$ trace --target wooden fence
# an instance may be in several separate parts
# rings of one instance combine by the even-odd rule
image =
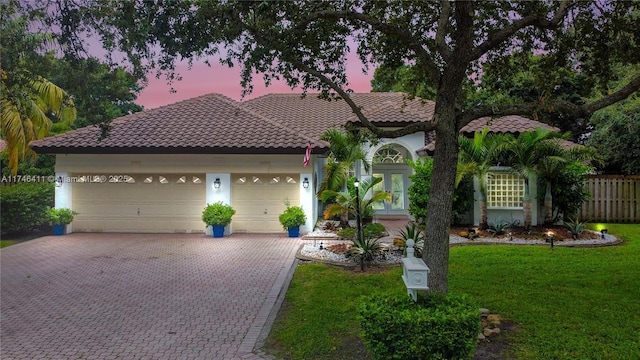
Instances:
[[[581,209],[580,218],[587,221],[592,222],[629,223],[640,223],[640,176],[635,175],[631,176],[613,175],[593,175],[588,178],[587,185],[588,189],[591,194],[591,198],[584,203]]]

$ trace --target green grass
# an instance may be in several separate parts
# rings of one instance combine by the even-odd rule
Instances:
[[[10,240],[0,240],[0,248],[3,248],[12,245],[16,243],[16,241]]]
[[[517,324],[517,330],[510,335],[509,358],[522,359],[640,359],[640,253],[640,225],[607,224],[609,232],[626,240],[623,245],[597,248],[574,248],[527,246],[469,246],[452,248],[450,256],[450,292],[470,294],[474,301]],[[323,265],[315,264],[299,266],[287,294],[285,306],[279,315],[266,346],[280,358],[295,359],[364,359],[355,309],[359,296],[377,292],[405,292],[400,276],[402,270],[397,268],[378,274],[358,274]]]

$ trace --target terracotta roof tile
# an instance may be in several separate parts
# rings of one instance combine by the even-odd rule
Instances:
[[[538,127],[547,129],[552,131],[559,132],[560,129],[547,124],[515,115],[511,115],[498,118],[483,117],[472,121],[461,129],[461,133],[468,134],[480,131],[489,125],[491,132],[498,133],[513,133],[515,134],[531,130],[533,130]]]
[[[112,121],[112,128],[107,138],[102,141],[98,140],[99,128],[90,126],[30,143],[37,152],[72,153],[111,152],[121,153],[152,152],[165,153],[210,153],[217,152],[240,153],[285,153],[298,152],[312,142],[314,148],[325,148],[325,144],[285,126],[243,107],[240,103],[219,94],[209,94],[162,107],[122,117]]]
[[[107,138],[99,141],[99,128],[92,126],[32,142],[31,147],[39,153],[299,153],[311,142],[315,151],[326,149],[328,144],[318,139],[327,128],[343,128],[348,122],[359,123],[358,119],[343,99],[328,101],[318,98],[316,94],[307,94],[304,98],[299,94],[270,94],[242,102],[238,102],[219,94],[208,94],[158,108],[122,117],[112,121],[112,128]],[[433,117],[434,105],[433,101],[409,100],[403,93],[353,93],[352,98],[371,122],[379,126],[397,127],[418,121],[429,121]],[[517,116],[508,116],[496,119],[484,118],[473,121],[463,128],[464,133],[480,130],[489,123],[493,132],[520,132],[540,126],[556,131],[557,129],[544,124]],[[434,140],[433,132],[425,135],[426,150],[432,149]]]
[[[518,134],[525,131],[534,130],[539,127],[547,129],[558,133],[560,129],[547,124],[515,115],[511,115],[498,118],[484,117],[472,121],[461,129],[461,134],[469,135],[482,130],[489,125],[490,132],[495,133],[507,133]],[[418,151],[425,151],[431,154],[435,149],[435,136],[432,136],[431,141],[427,142],[426,146]]]

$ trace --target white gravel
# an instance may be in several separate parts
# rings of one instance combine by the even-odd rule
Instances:
[[[320,230],[306,235],[305,237],[311,237],[317,239],[310,243],[304,244],[298,253],[305,257],[340,263],[357,263],[354,259],[345,257],[344,255],[334,253],[325,249],[320,249],[321,242],[324,247],[339,243],[349,243],[349,241],[335,241],[339,238],[335,233],[330,233]],[[514,238],[512,241],[507,238],[478,238],[471,240],[455,235],[450,235],[450,244],[502,244],[525,245],[551,245],[542,240],[532,240],[520,239]],[[558,241],[554,242],[554,246],[609,245],[614,243],[619,240],[613,235],[607,234],[604,239],[600,237],[595,239],[569,240]],[[381,242],[390,246],[391,251],[385,252],[372,263],[377,264],[397,264],[401,263],[402,256],[399,251],[395,251],[396,247],[392,245],[393,237],[381,238]]]

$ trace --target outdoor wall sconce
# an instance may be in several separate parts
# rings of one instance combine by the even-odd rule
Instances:
[[[608,231],[607,229],[602,229],[601,232],[601,238],[604,239],[605,239],[605,235],[609,232]]]
[[[304,189],[308,189],[310,185],[309,180],[309,179],[305,177],[302,184]]]
[[[221,182],[220,178],[216,178],[213,183],[213,186],[215,190],[220,189],[221,183]]]
[[[554,247],[554,233],[551,231],[549,231],[546,236],[546,242],[550,243],[552,250]]]

